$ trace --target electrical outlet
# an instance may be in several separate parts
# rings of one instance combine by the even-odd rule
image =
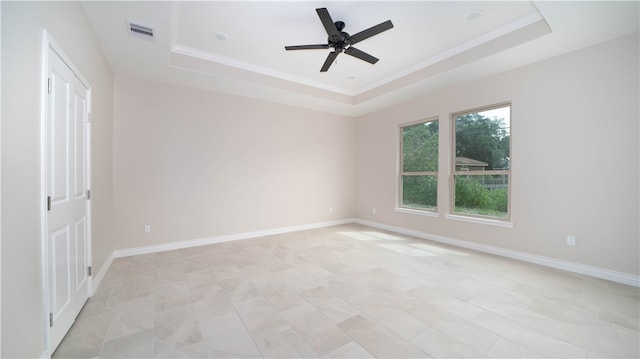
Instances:
[[[375,207],[373,208],[372,209],[372,214],[375,215],[377,211]]]
[[[567,238],[567,245],[571,246],[575,246],[576,244],[576,237],[572,235],[568,235]]]
[[[144,227],[144,232],[145,234],[149,234],[151,231],[151,226],[149,224],[145,224]]]
[[[334,211],[333,207],[330,207],[329,210],[329,214],[333,214]]]

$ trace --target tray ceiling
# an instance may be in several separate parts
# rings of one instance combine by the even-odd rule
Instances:
[[[638,2],[542,2],[520,1],[495,2],[473,1],[410,1],[406,2],[360,1],[317,2],[313,1],[279,2],[264,1],[128,2],[91,2],[83,2],[83,7],[114,72],[180,85],[228,93],[351,116],[357,116],[413,98],[418,95],[463,81],[490,75],[638,31]],[[319,71],[330,49],[294,51],[285,51],[284,45],[327,43],[327,35],[314,9],[326,6],[334,20],[346,22],[344,31],[353,34],[387,20],[393,20],[394,28],[358,43],[357,48],[380,58],[375,66],[342,53],[327,73]],[[129,22],[153,29],[154,39],[150,41],[130,34]]]

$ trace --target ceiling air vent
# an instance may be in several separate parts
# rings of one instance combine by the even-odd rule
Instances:
[[[129,31],[130,35],[150,40],[154,40],[154,34],[153,29],[147,26],[142,25],[127,21],[127,27]]]

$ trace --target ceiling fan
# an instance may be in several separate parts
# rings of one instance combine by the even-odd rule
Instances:
[[[301,45],[285,46],[286,50],[329,49],[330,48],[334,49],[327,57],[320,71],[321,72],[326,72],[339,54],[343,52],[374,65],[379,59],[352,46],[355,44],[389,29],[393,28],[393,23],[389,20],[352,35],[342,31],[345,27],[345,23],[341,21],[334,22],[326,8],[318,8],[316,11],[328,35],[327,44]]]

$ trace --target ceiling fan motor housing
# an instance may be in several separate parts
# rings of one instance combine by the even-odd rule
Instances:
[[[328,40],[327,40],[330,47],[333,47],[337,51],[341,51],[345,49],[348,44],[347,40],[351,36],[347,33],[340,30],[344,29],[345,23],[341,21],[337,21],[335,24],[339,32],[339,35],[329,35]]]
[[[378,60],[377,58],[352,46],[357,43],[370,37],[387,30],[393,28],[393,23],[389,20],[359,32],[352,36],[347,33],[342,31],[345,27],[345,23],[341,21],[334,22],[326,8],[318,8],[316,11],[328,35],[327,44],[296,45],[292,46],[285,46],[285,50],[327,49],[331,47],[335,49],[329,53],[320,71],[321,72],[326,72],[334,61],[338,54],[342,52],[374,65]]]

